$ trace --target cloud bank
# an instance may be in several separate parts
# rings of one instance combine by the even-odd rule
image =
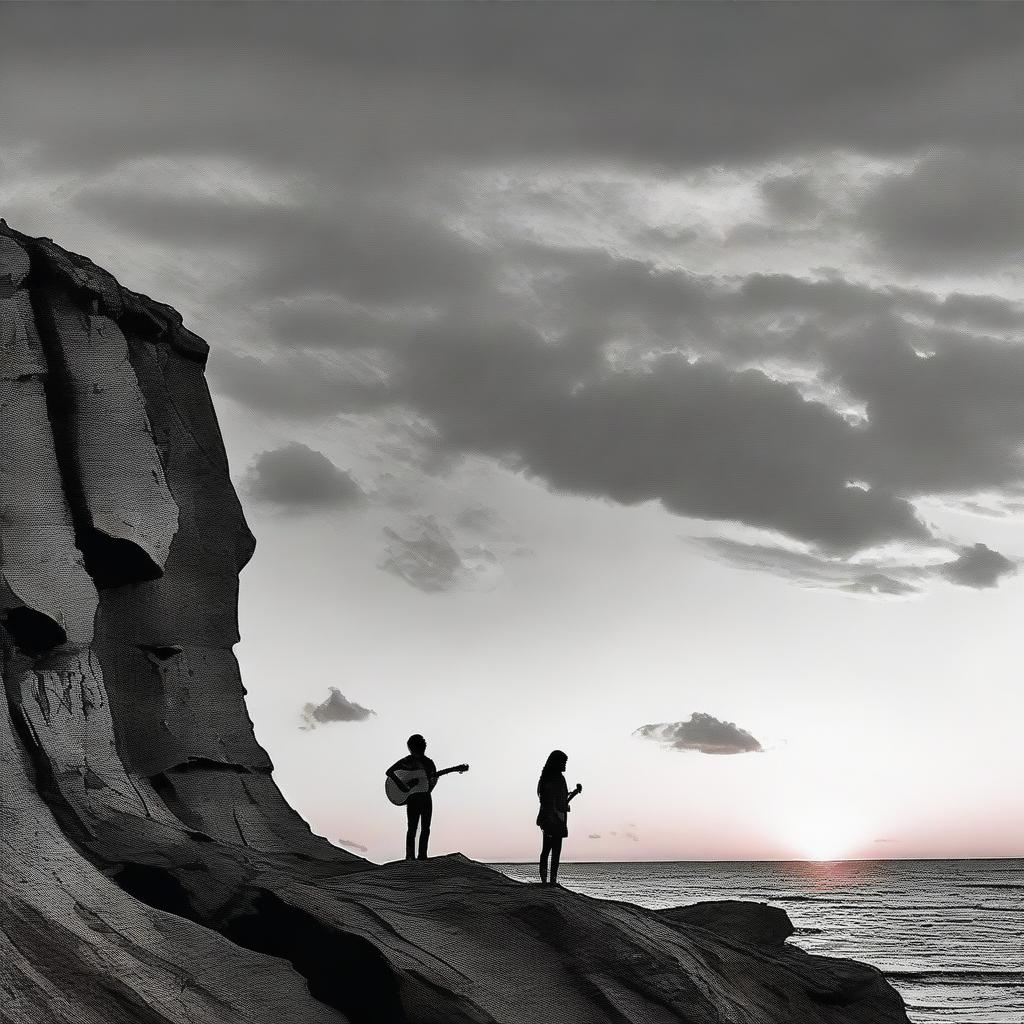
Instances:
[[[1024,11],[1009,5],[738,7],[732,5],[556,6],[541,13],[528,5],[311,5],[300,18],[273,4],[251,9],[242,45],[229,11],[17,6],[7,14],[1,47],[9,106],[24,113],[1,127],[8,215],[30,231],[59,199],[63,219],[114,251],[144,254],[124,279],[144,271],[180,284],[198,319],[236,325],[240,342],[214,345],[210,382],[252,415],[324,427],[342,416],[372,425],[393,411],[425,425],[423,463],[441,467],[479,456],[561,492],[629,505],[656,502],[671,514],[715,524],[716,556],[812,585],[879,597],[914,595],[938,577],[967,588],[998,585],[1012,557],[977,552],[978,537],[941,535],[919,512],[922,501],[1014,492],[1022,483],[1024,357],[1022,176],[1017,113],[1023,102]],[[471,552],[437,526],[392,532],[382,568],[424,591],[441,592],[492,577],[486,552]],[[252,496],[287,511],[340,507],[358,494],[353,482],[316,453],[290,446],[253,466]],[[117,60],[127,47],[148,70],[126,89]],[[771,535],[752,552],[734,542],[737,527]]]

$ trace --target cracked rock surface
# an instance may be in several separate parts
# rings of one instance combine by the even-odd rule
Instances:
[[[657,912],[514,882],[459,856],[378,867],[315,836],[276,790],[269,758],[255,740],[236,661],[238,575],[255,547],[230,481],[224,448],[204,376],[207,347],[170,307],[123,288],[104,270],[48,240],[25,237],[0,221],[0,904],[0,1024],[322,1024],[485,1024],[647,1024],[885,1024],[908,1021],[901,999],[874,968],[810,955],[785,943],[792,929],[783,911],[755,904],[711,903]]]

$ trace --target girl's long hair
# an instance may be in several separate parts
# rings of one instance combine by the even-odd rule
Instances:
[[[567,756],[562,750],[554,750],[549,755],[544,765],[538,781],[537,789],[539,794],[545,782],[555,778],[565,770],[567,762]]]

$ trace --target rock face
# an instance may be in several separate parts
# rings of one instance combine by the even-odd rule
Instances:
[[[0,911],[0,1024],[313,1024],[350,1021],[354,1024],[595,1024],[626,1022],[885,1024],[907,1020],[901,999],[872,967],[810,956],[784,943],[791,927],[783,912],[753,905],[709,904],[658,912],[515,883],[460,856],[377,867],[314,836],[275,789],[269,759],[254,738],[235,657],[238,574],[255,546],[228,477],[226,457],[203,373],[207,347],[170,307],[128,291],[87,259],[0,223]]]

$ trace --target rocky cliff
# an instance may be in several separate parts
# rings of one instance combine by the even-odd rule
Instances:
[[[229,479],[225,452],[203,373],[208,348],[168,306],[129,291],[88,260],[0,223],[0,899],[0,1024],[290,1024],[390,1024],[676,1022],[695,1024],[885,1024],[907,1020],[901,999],[870,966],[809,956],[784,942],[791,929],[784,913],[755,905],[714,903],[659,912],[516,883],[460,856],[380,867],[345,853],[313,834],[275,789],[270,760],[254,739],[235,658],[238,575],[255,546]]]

